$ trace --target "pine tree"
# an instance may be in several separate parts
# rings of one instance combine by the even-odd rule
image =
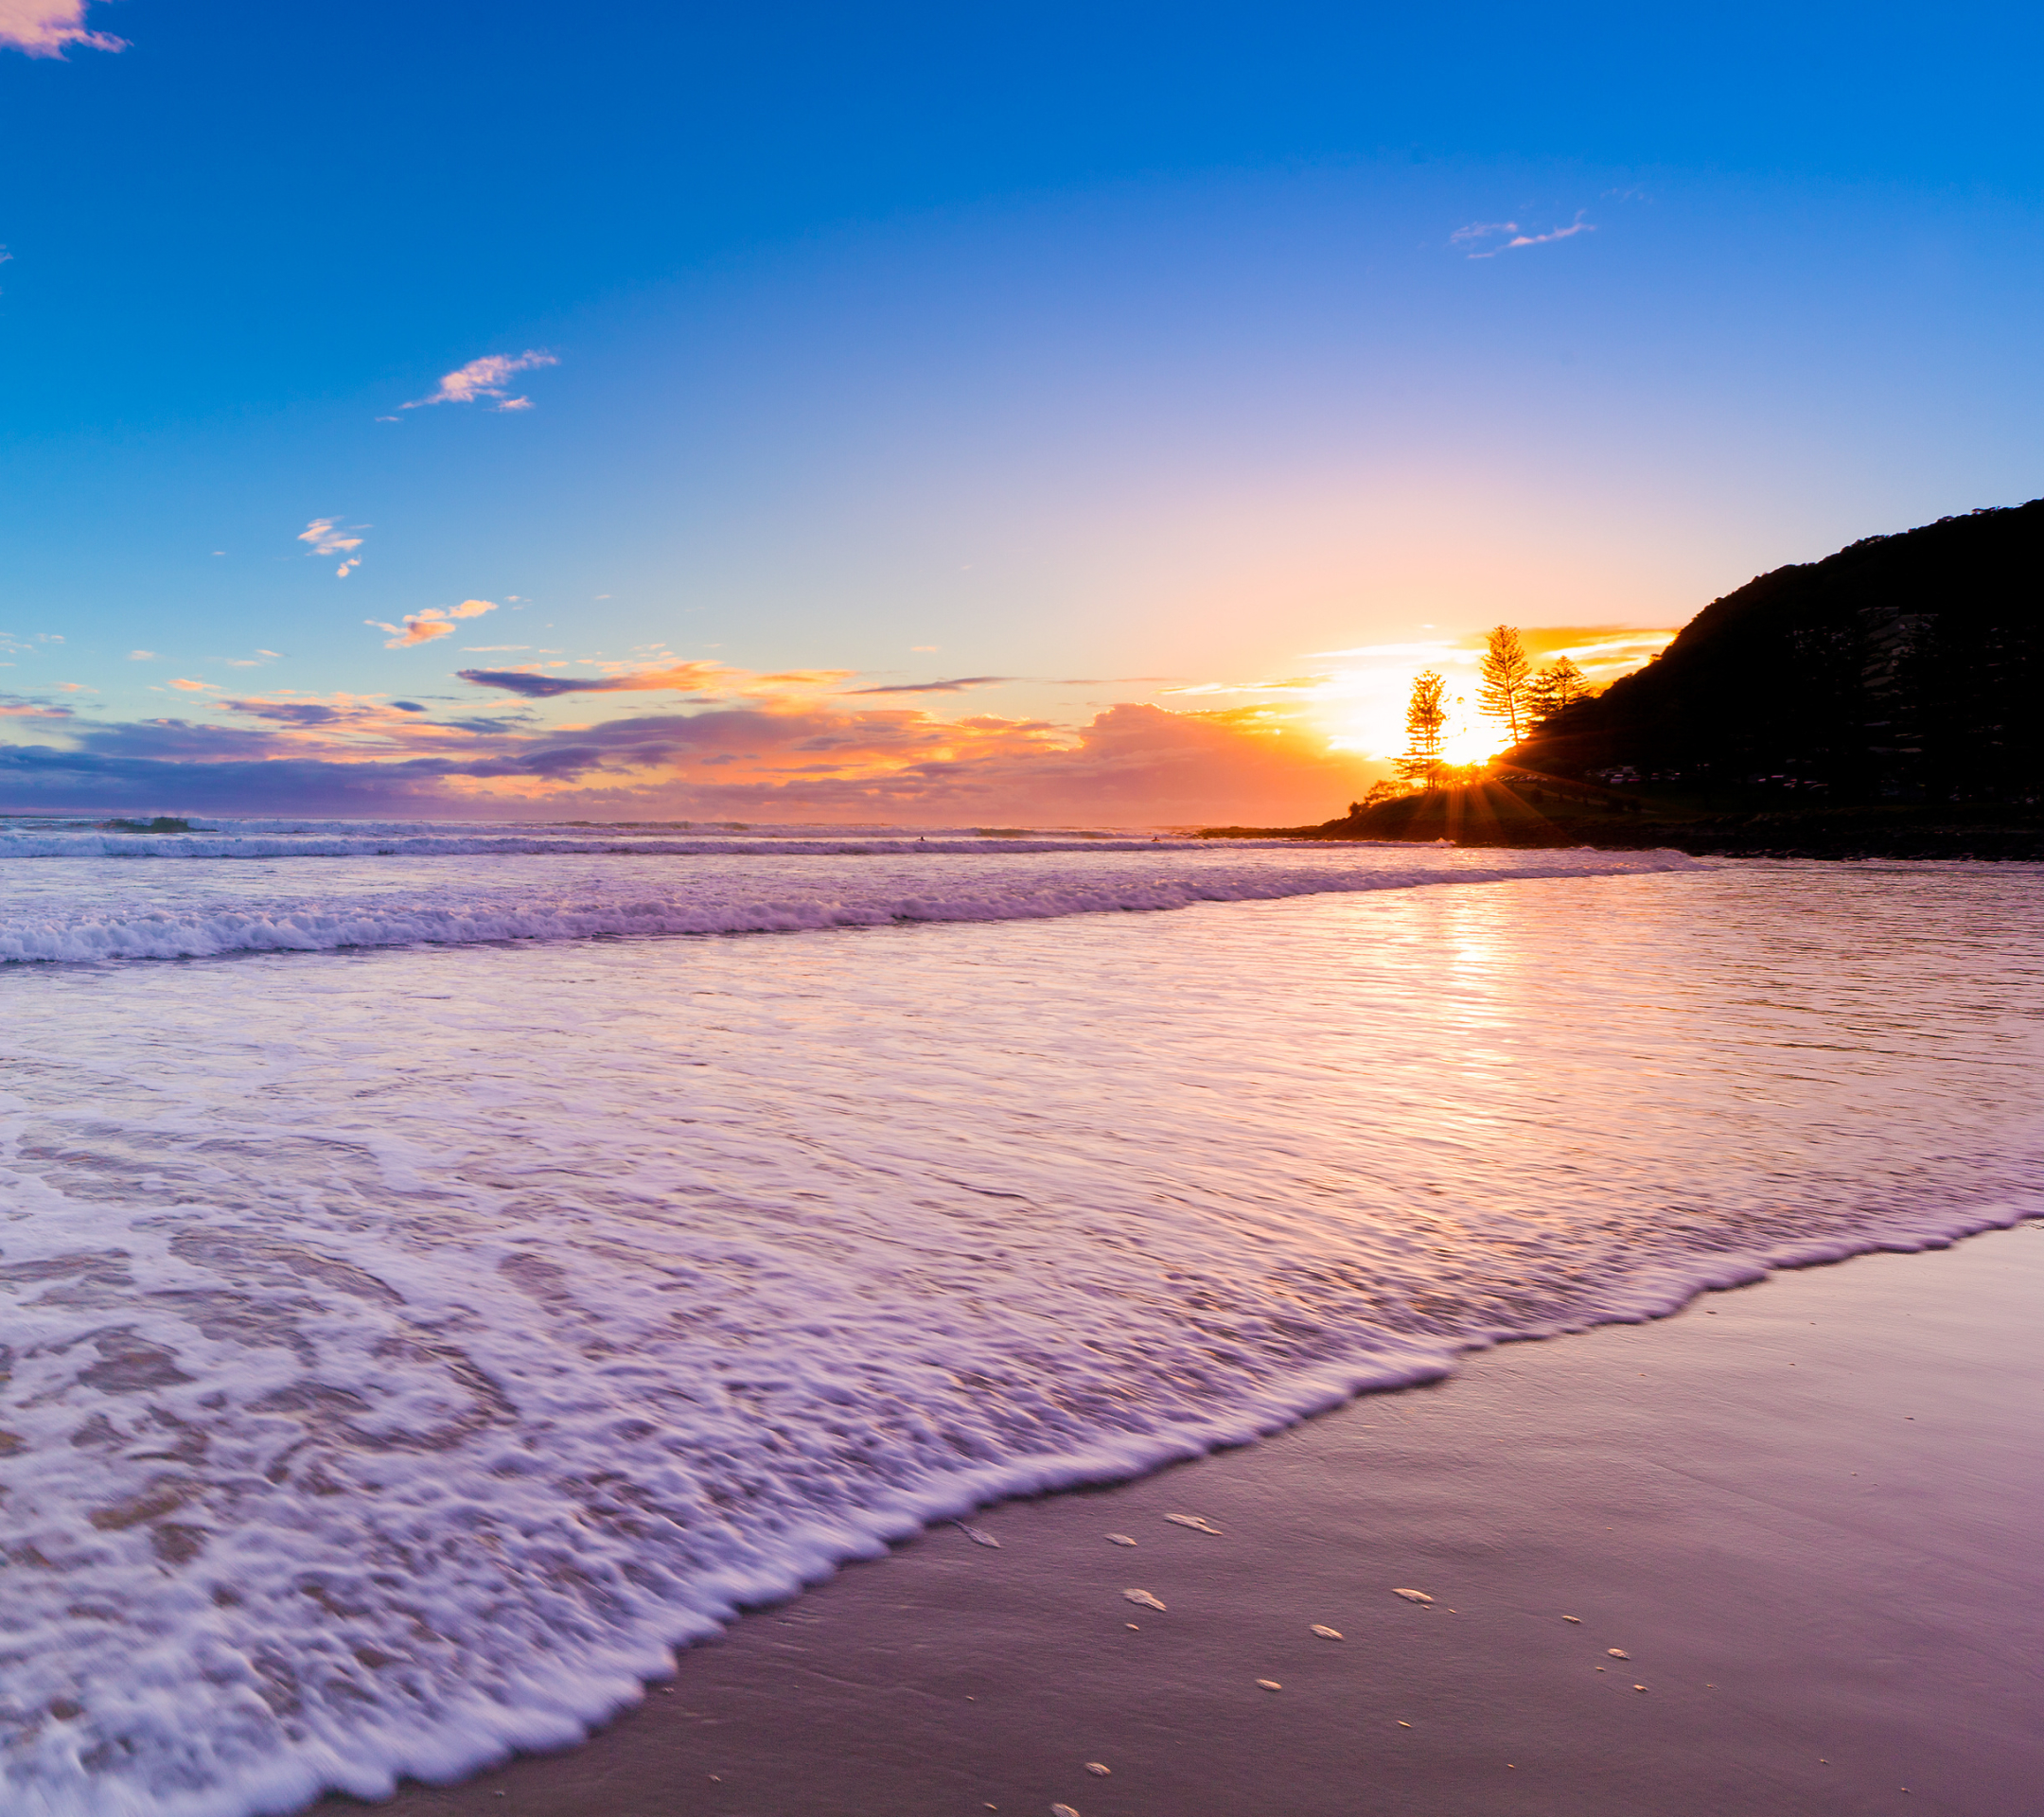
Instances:
[[[1528,686],[1531,727],[1538,727],[1558,713],[1596,693],[1583,673],[1564,655],[1535,675]]]
[[[1393,764],[1401,781],[1426,785],[1441,765],[1443,736],[1448,717],[1444,701],[1445,680],[1438,673],[1427,669],[1415,678],[1406,714],[1407,749]]]
[[[1486,652],[1480,663],[1479,710],[1507,732],[1511,744],[1517,744],[1533,726],[1531,692],[1533,670],[1517,629],[1500,625],[1486,634]]]

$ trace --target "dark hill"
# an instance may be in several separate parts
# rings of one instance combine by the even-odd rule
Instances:
[[[2035,801],[2044,778],[2044,499],[2015,507],[1982,510],[1895,535],[1869,538],[1818,562],[1783,567],[1712,603],[1648,666],[1554,719],[1507,756],[1508,763],[1553,776],[1767,793],[1785,803]]]

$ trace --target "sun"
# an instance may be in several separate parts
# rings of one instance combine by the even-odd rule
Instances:
[[[1458,766],[1485,764],[1509,746],[1511,739],[1501,736],[1497,729],[1478,721],[1467,720],[1453,725],[1443,742],[1443,757],[1446,762]]]

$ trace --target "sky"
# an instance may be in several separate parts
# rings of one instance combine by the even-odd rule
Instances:
[[[1474,654],[1496,623],[1610,679],[1753,574],[1875,535],[2041,493],[2039,14],[2014,7],[559,7],[0,0],[0,811],[1038,825],[1286,823],[1331,818],[1386,771],[1413,673],[1440,667],[1475,753]]]

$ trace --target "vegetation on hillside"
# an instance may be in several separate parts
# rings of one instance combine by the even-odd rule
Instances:
[[[1489,764],[1457,767],[1443,760],[1444,684],[1433,670],[1416,678],[1396,782],[1380,784],[1345,817],[1309,829],[1211,829],[1325,838],[1454,839],[1461,843],[1671,845],[1696,851],[1853,856],[2044,857],[2044,500],[1863,540],[1822,561],[1775,570],[1711,605],[1650,664],[1597,693],[1565,657],[1536,672],[1512,626],[1489,630],[1479,676],[1479,707],[1510,747]]]
[[[2044,499],[2013,508],[1979,511],[1896,535],[1866,538],[1822,561],[1770,572],[1705,609],[1653,662],[1592,698],[1552,714],[1506,755],[1511,763],[1540,772],[1840,803],[2035,803],[2044,791]]]

